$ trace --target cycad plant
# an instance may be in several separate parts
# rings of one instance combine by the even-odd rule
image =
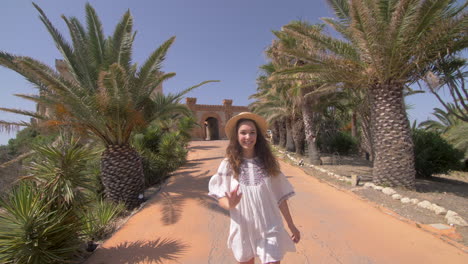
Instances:
[[[16,71],[38,87],[40,91],[39,95],[18,94],[20,97],[37,102],[41,111],[35,112],[2,108],[1,110],[30,116],[38,120],[39,125],[51,127],[66,127],[82,134],[94,137],[101,141],[106,148],[101,157],[101,174],[106,196],[116,202],[122,201],[130,208],[137,206],[141,201],[143,190],[143,171],[140,154],[130,145],[131,133],[144,128],[163,113],[177,110],[172,101],[156,91],[164,81],[174,76],[176,73],[162,73],[161,67],[169,48],[176,38],[170,38],[154,51],[139,68],[132,60],[132,47],[135,35],[133,28],[133,19],[129,10],[124,14],[111,36],[105,38],[100,20],[92,6],[86,4],[86,28],[74,17],[62,17],[68,27],[72,44],[66,41],[40,8],[34,4],[40,14],[40,18],[50,34],[63,57],[62,65],[64,69],[61,74],[50,67],[30,57],[17,56],[4,52],[0,52],[0,65]],[[7,130],[30,125],[25,122],[12,122],[0,121],[0,129]],[[186,90],[188,91],[205,83],[206,81]]]

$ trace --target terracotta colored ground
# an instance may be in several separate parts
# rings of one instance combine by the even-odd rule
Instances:
[[[287,254],[281,263],[400,263],[414,263],[418,264],[437,263],[468,263],[468,254],[422,230],[386,214],[366,202],[321,182],[290,165],[281,162],[282,170],[296,189],[297,195],[291,199],[289,203],[293,217],[302,234],[302,240],[297,246],[297,252]],[[154,197],[116,233],[97,250],[86,263],[91,264],[147,263],[220,264],[235,263],[230,250],[226,248],[229,220],[227,212],[219,208],[207,194],[207,186],[210,176],[214,174],[224,155],[226,141],[197,141],[191,143],[190,162],[175,175],[159,194]]]

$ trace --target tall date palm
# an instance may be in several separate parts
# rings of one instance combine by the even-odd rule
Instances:
[[[186,108],[174,106],[178,98],[194,88],[207,82],[201,83],[176,95],[166,96],[155,92],[165,80],[175,76],[175,73],[162,73],[161,67],[169,48],[176,38],[172,37],[156,49],[152,53],[139,68],[132,60],[132,47],[136,32],[133,29],[133,18],[130,11],[125,12],[111,36],[105,38],[100,20],[91,4],[86,4],[86,29],[77,18],[62,16],[70,33],[71,43],[69,43],[51,23],[41,8],[34,4],[40,15],[40,19],[48,30],[63,58],[66,74],[60,74],[52,68],[30,57],[17,56],[4,52],[0,52],[0,65],[18,72],[39,88],[39,95],[18,94],[17,96],[36,102],[43,111],[35,112],[2,108],[0,110],[26,115],[38,119],[38,124],[53,127],[64,127],[95,137],[106,146],[101,158],[101,173],[106,196],[114,201],[123,201],[130,209],[140,203],[144,185],[142,162],[139,154],[130,144],[130,139],[133,132],[145,127],[162,113],[169,111],[187,111]],[[31,124],[24,122],[12,122],[0,121],[0,130],[10,130]]]
[[[326,51],[309,54],[297,50],[290,52],[308,64],[297,68],[292,72],[313,72],[320,75],[322,79],[332,83],[346,83],[360,86],[364,84],[369,95],[371,107],[371,128],[375,155],[373,175],[374,182],[385,185],[413,187],[415,180],[413,145],[410,128],[404,105],[404,87],[422,78],[434,63],[467,47],[467,36],[468,18],[466,10],[467,2],[460,6],[453,0],[327,0],[335,12],[337,19],[323,19],[343,36],[344,41],[319,32],[309,32],[305,34],[294,34],[299,38],[313,42],[315,46],[321,46]]]

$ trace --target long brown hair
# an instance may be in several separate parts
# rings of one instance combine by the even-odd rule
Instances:
[[[238,141],[238,130],[241,122],[250,121],[254,123],[256,130],[256,143],[254,147],[255,155],[260,161],[269,176],[277,176],[280,172],[279,165],[275,157],[272,153],[269,145],[263,134],[256,123],[256,122],[250,119],[241,119],[237,121],[235,128],[235,133],[232,133],[229,144],[226,150],[226,155],[228,159],[230,166],[234,173],[234,177],[238,179],[242,162],[243,157],[242,152],[242,148]]]

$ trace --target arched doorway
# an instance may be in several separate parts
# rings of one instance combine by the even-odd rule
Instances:
[[[217,119],[213,117],[210,117],[206,119],[204,123],[205,125],[205,139],[208,140],[218,140],[219,138],[219,130],[218,121]]]

